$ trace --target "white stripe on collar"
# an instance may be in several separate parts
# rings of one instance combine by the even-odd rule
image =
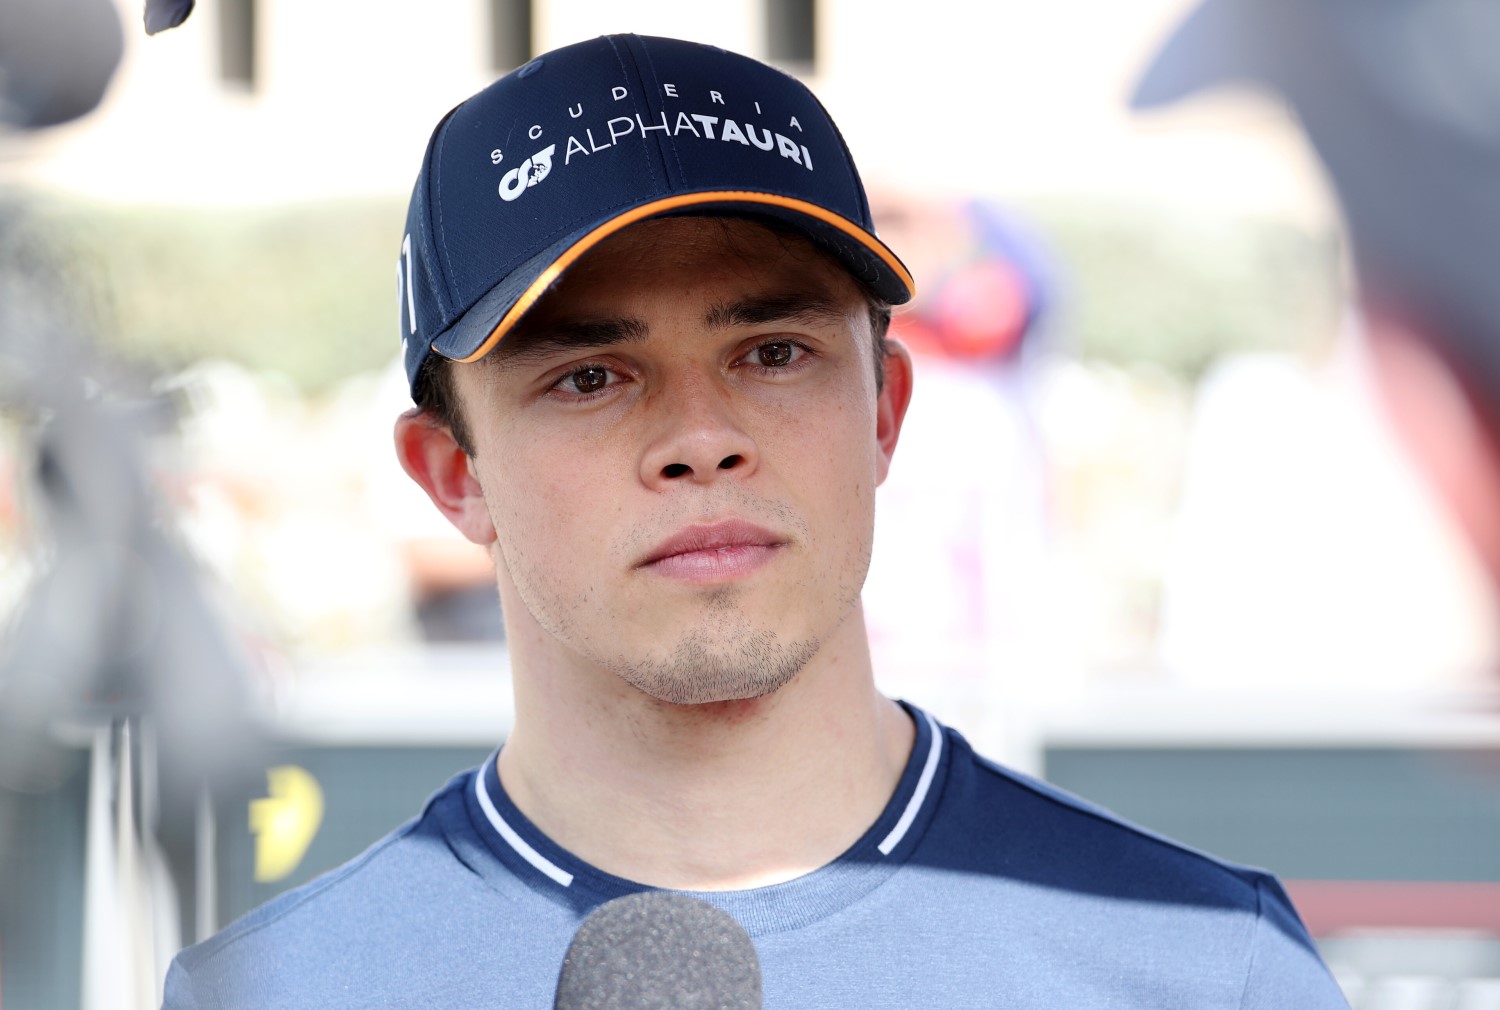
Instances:
[[[544,857],[525,841],[500,815],[485,787],[483,768],[475,777],[475,793],[481,808],[489,821],[503,840],[527,862],[546,876],[565,887],[571,886],[574,876]],[[930,728],[930,744],[928,754],[915,790],[896,825],[879,844],[878,850],[887,857],[906,835],[920,810],[930,789],[942,748],[942,731],[934,719],[924,711],[922,715]]]
[[[915,790],[896,825],[877,847],[882,854],[888,856],[901,841],[910,828],[926,797],[933,780],[941,751],[942,733],[939,726],[931,716],[922,711],[930,730],[930,744],[929,751]]]
[[[488,793],[484,783],[484,768],[475,775],[475,790],[478,801],[487,818],[502,838],[508,844],[524,859],[535,868],[564,887],[571,886],[574,876],[544,857],[532,847],[502,818]]]

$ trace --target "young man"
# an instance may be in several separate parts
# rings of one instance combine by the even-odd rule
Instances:
[[[608,899],[655,888],[688,892],[730,913],[755,940],[767,1007],[1323,1008],[1345,1005],[1275,880],[1185,849],[984,761],[929,716],[875,692],[859,600],[872,540],[874,497],[896,447],[912,381],[905,351],[883,340],[890,304],[910,297],[911,277],[873,233],[861,182],[835,127],[810,92],[779,72],[721,50],[668,40],[615,35],[548,53],[460,106],[436,130],[414,193],[400,266],[408,370],[418,407],[397,422],[397,455],[439,509],[495,558],[517,696],[515,726],[496,757],[437,793],[420,817],[347,866],[279,899],[178,958],[167,984],[169,1007],[551,1006],[566,946],[587,914]]]

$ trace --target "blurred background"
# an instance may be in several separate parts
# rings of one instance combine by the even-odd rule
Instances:
[[[880,683],[964,731],[980,750],[1188,843],[1280,874],[1356,1008],[1500,1008],[1500,605],[1451,521],[1392,437],[1353,324],[1342,226],[1322,173],[1283,103],[1251,90],[1221,90],[1145,116],[1126,104],[1151,56],[1190,6],[1181,0],[897,4],[891,0],[425,0],[207,0],[179,27],[147,37],[139,4],[119,0],[120,62],[96,111],[65,124],[0,133],[0,574],[0,704],[11,720],[0,739],[0,1008],[153,1007],[169,957],[274,894],[336,865],[417,812],[425,796],[503,741],[510,717],[505,645],[487,557],[452,532],[395,464],[390,423],[405,406],[393,276],[407,198],[429,130],[449,107],[537,53],[604,32],[631,31],[705,41],[767,60],[806,80],[837,120],[866,178],[881,234],[917,275],[920,297],[893,324],[917,359],[917,388],[899,454],[878,502],[876,550],[865,599]],[[206,692],[221,714],[194,744],[159,700]],[[229,756],[210,768],[204,738]]]

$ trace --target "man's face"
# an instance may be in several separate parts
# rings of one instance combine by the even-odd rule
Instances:
[[[580,260],[485,361],[456,367],[456,384],[476,450],[470,464],[495,534],[504,606],[524,608],[548,645],[570,661],[602,666],[663,702],[690,704],[761,697],[789,682],[854,610],[870,559],[875,486],[884,478],[909,387],[903,359],[897,380],[877,392],[868,304],[848,274],[808,244],[751,223],[726,219],[678,218],[640,223],[607,240]]]

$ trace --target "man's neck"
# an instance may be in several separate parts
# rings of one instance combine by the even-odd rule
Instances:
[[[547,647],[540,629],[524,629],[510,641],[517,703],[515,727],[500,756],[499,772],[507,793],[523,813],[555,842],[604,872],[654,886],[690,890],[730,890],[764,885],[798,877],[836,859],[875,822],[896,788],[914,742],[914,727],[904,710],[875,692],[862,616],[857,606],[792,683],[767,698],[693,706],[670,705],[650,698],[607,671],[567,663]]]

